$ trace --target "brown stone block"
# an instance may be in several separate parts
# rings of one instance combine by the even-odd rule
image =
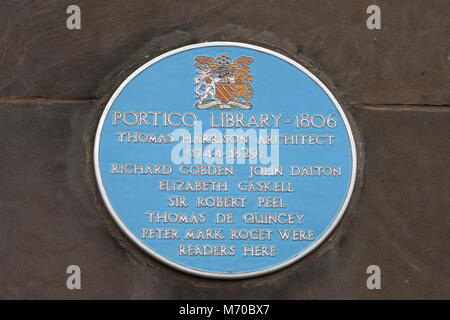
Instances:
[[[149,59],[171,49],[188,44],[206,41],[241,41],[265,46],[312,65],[323,73],[330,83],[341,92],[341,98],[348,103],[448,105],[450,101],[448,86],[450,63],[447,57],[450,52],[448,43],[450,26],[448,16],[449,3],[445,0],[422,0],[379,1],[382,12],[382,30],[370,30],[366,29],[366,9],[373,1],[364,0],[338,1],[321,0],[247,1],[179,1],[117,0],[111,1],[81,0],[76,2],[81,8],[82,29],[71,31],[66,28],[66,7],[73,2],[52,0],[27,2],[7,1],[1,4],[0,19],[1,36],[0,41],[0,96],[20,96],[74,99],[105,97],[111,88],[111,83],[125,74],[131,64]]]
[[[309,299],[365,298],[369,299],[432,298],[450,298],[448,246],[450,239],[450,224],[448,212],[450,205],[449,182],[449,129],[450,113],[448,109],[432,107],[387,107],[354,106],[348,109],[360,134],[359,138],[365,165],[354,199],[342,221],[326,242],[304,259],[282,271],[259,278],[229,281],[202,279],[175,271],[140,252],[113,224],[99,196],[95,182],[92,156],[95,131],[102,108],[94,101],[23,100],[17,101],[0,100],[0,150],[1,176],[0,193],[0,253],[2,257],[0,277],[0,299],[26,298],[173,299]],[[66,289],[66,267],[72,264],[80,265],[82,272],[82,291]],[[366,289],[366,267],[372,264],[380,265],[382,275],[382,290]]]

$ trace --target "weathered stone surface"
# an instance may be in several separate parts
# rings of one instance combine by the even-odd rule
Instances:
[[[14,102],[2,100],[0,104],[0,150],[1,176],[0,193],[1,234],[0,249],[0,298],[136,298],[168,299],[205,298],[301,299],[312,298],[450,298],[450,263],[448,247],[450,240],[450,224],[448,210],[450,206],[449,144],[449,109],[428,107],[418,108],[351,107],[350,112],[364,142],[365,171],[350,209],[328,241],[306,258],[285,270],[265,277],[235,281],[207,280],[179,273],[157,262],[138,251],[112,223],[100,198],[95,184],[92,158],[94,134],[102,108],[94,102],[55,103],[42,100],[25,100]],[[82,270],[82,291],[66,290],[66,266],[78,264]],[[380,265],[382,272],[382,290],[369,291],[366,287],[366,267],[372,264]]]
[[[450,24],[448,17],[449,2],[445,0],[383,0],[377,2],[382,10],[382,30],[370,31],[365,27],[367,0],[267,1],[108,1],[78,0],[82,13],[82,31],[69,31],[66,27],[66,7],[74,2],[48,0],[27,2],[3,1],[0,11],[0,98],[0,112],[0,165],[0,238],[0,298],[113,298],[185,299],[190,298],[272,299],[343,298],[393,299],[400,298],[450,298],[450,215],[449,127],[450,109],[431,105],[450,105],[450,93],[448,89]],[[92,156],[95,131],[102,109],[103,100],[133,67],[163,52],[187,44],[215,40],[241,41],[261,45],[283,53],[305,64],[332,88],[343,102],[362,105],[347,108],[357,129],[361,160],[358,187],[345,217],[330,238],[309,256],[285,270],[260,278],[235,281],[220,281],[197,278],[174,271],[143,254],[113,224],[100,198],[95,182]],[[66,267],[73,263],[82,267],[82,291],[69,291],[66,287]],[[366,287],[366,267],[372,264],[380,265],[382,272],[382,291],[369,291]],[[412,104],[416,106],[371,106],[361,104]],[[22,97],[51,97],[42,100]]]
[[[448,76],[450,69],[449,53],[450,23],[448,18],[449,2],[445,0],[385,0],[377,2],[382,10],[382,30],[369,31],[366,27],[366,7],[374,2],[366,0],[333,1],[329,0],[237,1],[176,1],[118,0],[112,1],[80,0],[76,2],[82,9],[82,30],[70,31],[66,28],[66,7],[74,2],[54,0],[23,2],[2,1],[0,13],[0,96],[18,96],[64,98],[88,98],[105,96],[114,84],[134,62],[146,60],[170,49],[188,44],[206,41],[225,40],[247,42],[266,46],[313,65],[322,72],[321,78],[338,89],[343,100],[350,103],[393,104],[449,104]]]

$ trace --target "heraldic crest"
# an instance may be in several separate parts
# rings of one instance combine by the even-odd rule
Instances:
[[[198,100],[195,105],[198,109],[217,108],[225,109],[236,108],[249,109],[253,107],[250,101],[253,94],[253,90],[251,83],[253,79],[253,75],[249,73],[250,69],[250,65],[254,59],[251,57],[242,56],[235,59],[231,63],[231,56],[226,53],[220,53],[216,58],[205,56],[199,56],[195,57],[195,63],[198,75],[195,78],[195,91]]]

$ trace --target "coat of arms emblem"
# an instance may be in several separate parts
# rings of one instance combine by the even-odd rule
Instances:
[[[236,108],[249,109],[253,107],[250,101],[253,94],[253,90],[251,83],[253,79],[253,75],[249,73],[251,61],[255,60],[251,57],[242,56],[235,59],[231,63],[231,56],[226,53],[221,53],[215,58],[207,56],[199,56],[195,57],[195,63],[198,75],[195,78],[195,92],[197,95],[196,107],[201,109],[214,108]]]

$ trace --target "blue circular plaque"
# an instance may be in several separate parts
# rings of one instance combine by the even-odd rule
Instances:
[[[356,171],[356,155],[354,139],[347,119],[340,105],[323,83],[298,63],[274,51],[248,44],[228,42],[213,42],[187,46],[166,53],[148,62],[131,74],[112,95],[102,115],[96,136],[94,156],[96,176],[103,199],[115,222],[132,241],[151,256],[179,270],[202,276],[217,278],[241,278],[259,275],[280,269],[304,257],[320,244],[336,226],[344,213],[353,190]]]

